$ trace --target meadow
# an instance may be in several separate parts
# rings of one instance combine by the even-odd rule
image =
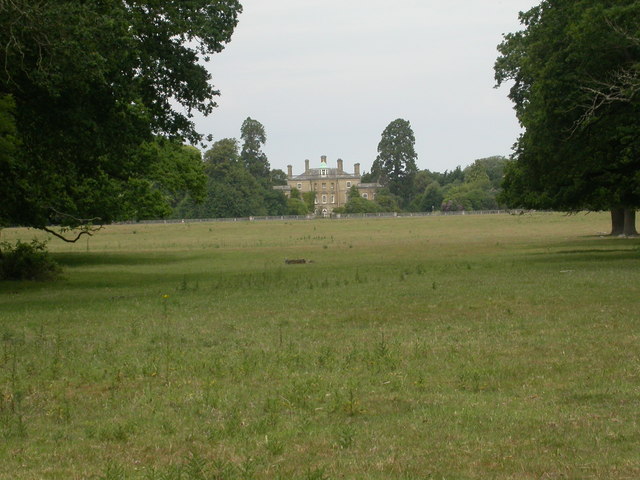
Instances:
[[[0,282],[0,479],[295,479],[640,479],[640,240],[604,237],[609,227],[608,214],[537,214],[409,218],[134,225],[111,226],[72,245],[51,239],[49,249],[64,268],[63,277],[53,282]],[[45,237],[34,230],[3,229],[0,241]],[[312,260],[305,264],[285,264],[284,258]]]

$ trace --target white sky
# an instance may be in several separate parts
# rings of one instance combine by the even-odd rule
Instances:
[[[346,171],[352,171],[352,163],[361,163],[363,171],[369,171],[383,130],[393,120],[400,118],[410,121],[415,135],[418,168],[441,172],[470,164],[476,159],[494,155],[509,155],[520,130],[507,94],[509,88],[494,89],[493,68],[502,34],[519,30],[518,13],[538,4],[539,0],[241,0],[244,10],[232,39],[223,52],[213,56],[209,66],[216,88],[220,90],[219,107],[207,118],[196,120],[200,133],[213,135],[215,140],[230,137],[239,138],[241,123],[249,116],[265,125],[267,140],[264,149],[272,168],[284,169],[291,163],[295,175],[303,172],[305,159],[310,159],[312,166],[319,164],[321,155],[327,155],[329,166],[335,166],[337,158],[343,158]]]

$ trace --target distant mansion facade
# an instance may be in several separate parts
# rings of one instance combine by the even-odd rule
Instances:
[[[344,206],[348,200],[348,193],[352,186],[356,187],[362,197],[371,200],[375,200],[379,185],[375,183],[361,183],[360,164],[355,162],[353,174],[343,170],[343,159],[337,159],[337,168],[328,168],[326,156],[322,156],[319,168],[310,168],[310,161],[305,159],[305,172],[294,177],[292,166],[288,166],[287,180],[288,185],[275,187],[289,197],[291,189],[295,188],[302,194],[311,191],[316,192],[316,214],[326,216],[332,213],[335,208]]]

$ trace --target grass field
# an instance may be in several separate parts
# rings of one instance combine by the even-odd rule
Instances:
[[[609,215],[536,214],[355,220],[110,226],[93,237],[70,246],[54,240],[48,245],[64,269],[64,278],[52,283],[0,283],[0,478],[5,479],[577,479],[640,479],[640,240],[602,237],[609,227]],[[0,240],[32,239],[35,231],[4,229]],[[286,266],[284,258],[306,258],[314,263]]]

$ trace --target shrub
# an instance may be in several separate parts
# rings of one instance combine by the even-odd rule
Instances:
[[[19,241],[14,245],[7,242],[0,243],[0,280],[50,280],[56,277],[60,274],[61,270],[60,266],[52,259],[46,248],[46,242],[41,242],[35,239],[30,243],[26,243]]]
[[[348,201],[345,206],[345,213],[373,213],[380,212],[381,210],[380,206],[374,202],[358,196],[359,197],[351,197]]]
[[[305,215],[308,213],[307,204],[302,200],[298,198],[289,198],[287,201],[287,215]]]

